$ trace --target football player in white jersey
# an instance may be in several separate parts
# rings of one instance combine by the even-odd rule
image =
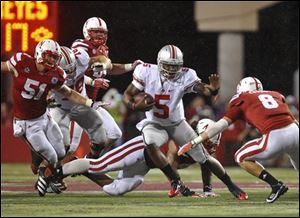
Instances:
[[[97,156],[106,145],[100,143],[103,138],[107,138],[103,120],[99,112],[90,108],[86,108],[71,102],[59,93],[54,92],[53,98],[60,107],[49,108],[52,116],[58,124],[62,131],[64,143],[66,147],[69,147],[68,152],[73,154],[76,150],[78,145],[73,142],[72,147],[70,147],[70,124],[71,120],[76,122],[74,135],[75,135],[80,139],[82,129],[77,127],[77,123],[87,132],[91,141],[91,152]],[[70,48],[63,46],[61,47],[62,53],[62,57],[59,64],[67,74],[66,81],[66,85],[82,94],[84,96],[86,96],[85,83],[85,71],[89,65],[89,57],[86,53],[82,51],[75,54],[73,52]],[[105,89],[109,88],[108,80],[102,79],[97,79],[91,82],[95,86]]]
[[[165,157],[161,152],[159,148],[171,138],[180,146],[181,146],[198,136],[185,119],[182,99],[184,94],[192,92],[203,94],[207,96],[216,95],[219,89],[219,76],[215,74],[209,76],[210,85],[204,84],[193,69],[183,67],[183,54],[179,48],[173,45],[166,45],[159,51],[157,59],[157,65],[151,64],[138,65],[134,71],[132,83],[127,88],[124,93],[123,102],[132,110],[141,110],[150,109],[146,113],[146,118],[137,124],[137,128],[142,132],[144,142],[147,146],[146,149],[153,162],[158,166],[171,181],[171,189],[169,193],[170,197],[176,196],[180,191],[183,184],[180,179],[179,175],[174,172]],[[206,152],[202,145],[198,145],[188,152],[188,153],[194,160],[207,168],[226,184],[231,193],[241,200],[247,199],[248,195],[235,185],[231,180],[220,163]],[[147,105],[145,101],[134,102],[134,96],[143,91],[151,95],[155,100],[155,106]]]

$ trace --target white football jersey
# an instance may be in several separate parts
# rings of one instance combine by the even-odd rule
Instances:
[[[164,78],[160,73],[158,69],[157,65],[149,64],[141,64],[136,67],[133,74],[133,79],[132,84],[141,91],[143,91],[151,95],[155,99],[156,103],[154,107],[150,110],[146,112],[146,119],[140,122],[137,126],[138,129],[141,129],[146,123],[151,122],[158,123],[162,126],[168,126],[176,124],[185,119],[183,102],[182,99],[185,93],[195,92],[193,90],[194,85],[201,82],[201,80],[193,69],[187,68],[182,68],[181,76],[175,81],[170,81]]]
[[[79,49],[74,53],[75,55],[77,62],[76,69],[76,73],[74,77],[72,78],[67,78],[65,82],[66,85],[71,88],[80,93],[81,95],[86,96],[86,92],[84,80],[85,71],[87,70],[89,62],[89,56],[86,51]],[[74,103],[70,101],[65,97],[59,93],[58,92],[54,92],[54,97],[57,103],[61,104],[61,108],[65,109],[69,109],[73,107]]]

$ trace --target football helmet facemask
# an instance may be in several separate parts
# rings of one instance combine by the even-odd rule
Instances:
[[[157,58],[158,69],[162,76],[169,80],[177,80],[180,76],[181,71],[183,64],[183,54],[179,48],[173,45],[165,45],[159,52]]]
[[[107,37],[108,31],[107,26],[104,20],[98,17],[91,17],[93,18],[89,18],[85,23],[83,27],[83,34],[85,39],[92,42],[92,44],[96,46],[105,45],[107,41]]]
[[[36,47],[34,56],[36,59],[37,63],[44,65],[47,69],[51,69],[57,67],[61,58],[61,49],[58,43],[57,42],[50,39],[46,39],[48,40],[44,40],[38,43]]]
[[[73,52],[70,48],[63,46],[61,48],[62,53],[62,57],[59,63],[59,66],[64,70],[67,75],[67,79],[73,79],[76,74],[76,70],[77,64],[76,58]]]

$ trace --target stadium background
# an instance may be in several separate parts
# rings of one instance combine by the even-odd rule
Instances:
[[[157,52],[164,44],[176,44],[184,53],[185,65],[195,69],[205,83],[210,73],[217,72],[218,52],[218,40],[219,32],[198,32],[194,18],[194,2],[124,2],[95,2],[79,1],[75,3],[62,1],[57,3],[58,9],[56,28],[56,38],[60,45],[70,46],[75,39],[82,38],[82,26],[89,17],[98,16],[104,19],[108,25],[109,33],[108,45],[110,49],[110,58],[116,63],[126,63],[138,59],[155,64]],[[295,91],[293,75],[299,66],[299,3],[287,1],[277,3],[259,11],[259,32],[243,32],[245,47],[244,76],[258,76],[266,88],[279,91],[286,95],[296,95],[296,101],[300,95]],[[11,103],[7,84],[9,80],[1,75],[1,162],[26,162],[30,161],[29,149],[21,140],[13,138],[11,121],[6,119],[10,114],[11,110],[10,106],[7,116],[3,117],[2,104]],[[109,77],[112,86],[122,93],[130,82],[132,78],[130,73],[116,77]],[[4,37],[1,33],[1,60],[5,60],[18,51],[17,47],[10,53],[3,52]],[[184,98],[186,106],[190,103],[194,96],[190,95]],[[87,137],[85,136],[82,142],[82,146],[88,147]],[[297,109],[299,104],[293,102]],[[1,17],[1,31],[3,26]],[[131,124],[126,123],[126,128]]]

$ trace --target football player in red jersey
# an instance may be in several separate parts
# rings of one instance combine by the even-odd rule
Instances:
[[[251,174],[268,183],[271,187],[272,191],[265,201],[272,204],[275,201],[288,190],[287,186],[275,178],[268,172],[264,168],[257,160],[263,160],[271,158],[285,151],[289,155],[291,162],[295,169],[299,170],[299,125],[297,121],[290,112],[283,95],[275,91],[264,91],[262,84],[257,78],[251,77],[246,77],[240,81],[237,87],[237,94],[233,96],[229,104],[229,108],[222,119],[215,123],[213,128],[201,134],[196,138],[182,147],[177,154],[182,154],[194,145],[202,142],[221,132],[232,123],[239,119],[245,120],[250,124],[257,128],[263,137],[252,140],[243,145],[235,154],[235,161],[244,169]]]
[[[87,82],[86,88],[87,96],[94,100],[99,99],[98,95],[100,89],[91,85],[91,82],[95,79],[99,78],[103,78],[107,75],[119,75],[134,70],[136,66],[144,62],[137,60],[132,63],[123,64],[111,63],[111,60],[109,58],[109,49],[107,45],[108,31],[107,25],[105,21],[98,17],[92,17],[87,19],[83,26],[83,31],[84,39],[78,39],[73,42],[72,47],[75,54],[78,52],[79,53],[83,50],[89,55],[90,59],[90,67],[86,71],[86,75],[93,79]],[[106,146],[106,150],[110,150],[109,149],[115,141],[122,137],[122,131],[112,117],[103,107],[99,112],[103,120],[103,122],[108,134],[107,136],[108,138]],[[89,153],[87,157],[97,158]]]
[[[83,30],[84,39],[78,39],[73,42],[72,47],[75,51],[82,49],[86,51],[90,57],[92,63],[91,67],[86,71],[86,75],[87,75],[93,79],[105,77],[107,75],[119,75],[134,70],[136,66],[143,62],[139,60],[134,61],[134,63],[122,64],[111,63],[109,58],[109,49],[106,43],[108,36],[108,29],[105,21],[98,17],[91,17],[84,23]],[[96,99],[98,94],[99,89],[95,89],[94,87],[87,87],[87,93],[90,98]]]
[[[46,178],[44,174],[54,174],[53,179],[57,178],[61,168],[59,161],[65,156],[65,151],[61,131],[47,111],[47,103],[46,99],[48,92],[52,89],[60,93],[70,100],[78,104],[97,109],[103,102],[95,102],[88,98],[84,97],[77,92],[64,85],[65,79],[65,72],[58,66],[61,56],[61,50],[59,44],[52,40],[43,40],[36,45],[35,58],[25,53],[17,53],[12,56],[10,60],[5,62],[1,61],[1,73],[11,73],[13,76],[13,91],[14,111],[13,130],[16,137],[23,137],[27,141],[31,148],[35,152],[48,162],[49,166],[48,171],[40,171],[37,184],[38,191],[41,197],[45,195],[47,187],[51,186],[57,193],[60,192],[52,182]],[[102,135],[102,144],[106,143],[106,136],[103,128],[101,132],[98,133]]]

